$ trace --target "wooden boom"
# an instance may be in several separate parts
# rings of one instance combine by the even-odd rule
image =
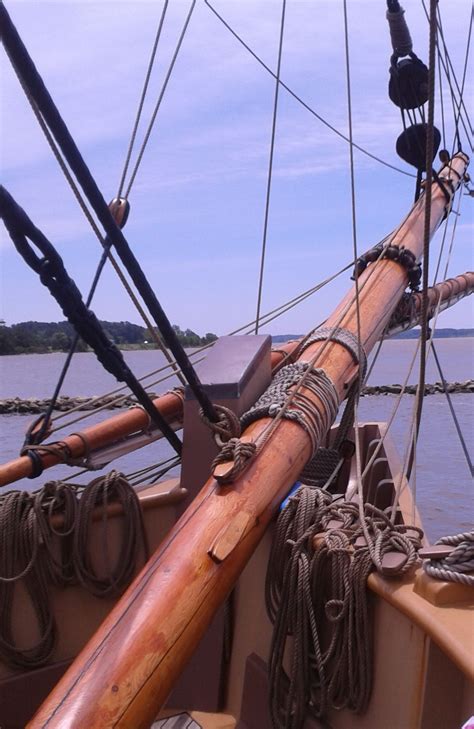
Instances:
[[[217,610],[232,589],[282,500],[312,453],[307,433],[294,422],[282,420],[266,445],[244,473],[230,486],[219,486],[213,478],[209,480],[30,722],[29,728],[70,729],[121,727],[137,729],[151,724]],[[398,263],[384,259],[370,266],[360,279],[360,333],[367,354],[380,336],[407,284],[407,273]],[[358,371],[349,352],[338,343],[329,342],[317,363],[332,378],[341,402]],[[393,236],[393,243],[406,245],[419,258],[422,252],[425,200],[423,195],[414,206],[406,221]],[[357,333],[357,314],[352,289],[327,321],[327,326],[338,325]],[[468,159],[459,153],[439,174],[456,188],[463,177]],[[435,183],[432,188],[431,235],[437,229],[445,213],[446,200],[440,187]],[[254,438],[268,425],[268,419],[261,419],[248,428],[244,435]],[[320,342],[309,347],[300,359],[308,362],[323,346]],[[307,390],[315,408],[322,412],[324,404]]]

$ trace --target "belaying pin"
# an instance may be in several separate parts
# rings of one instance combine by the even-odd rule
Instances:
[[[125,225],[127,221],[129,215],[130,209],[130,205],[127,199],[123,198],[114,198],[109,204],[109,209],[114,219],[118,226],[122,229]]]

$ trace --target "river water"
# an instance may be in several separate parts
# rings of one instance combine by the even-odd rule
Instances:
[[[472,528],[474,520],[474,498],[471,479],[444,394],[425,397],[417,458],[416,479],[416,498],[425,528],[430,539]],[[55,354],[4,356],[0,358],[0,397],[47,397],[51,395],[65,355]],[[75,355],[61,394],[72,396],[86,396],[99,395],[114,388],[118,385],[89,352]],[[415,349],[415,340],[392,340],[384,344],[369,381],[373,385],[402,383]],[[474,376],[474,338],[434,340],[447,381],[464,381]],[[24,432],[32,419],[31,415],[2,415],[0,419],[0,462],[16,457],[22,442]],[[160,441],[117,461],[114,466],[127,473],[160,460],[171,453],[167,443]],[[451,398],[472,457],[474,449],[474,400],[471,394],[454,394]],[[397,396],[379,395],[361,398],[359,420],[388,420]],[[403,399],[391,431],[399,453],[403,458],[415,397],[406,395]],[[164,356],[154,351],[124,352],[126,360],[138,377],[158,368],[164,364]],[[110,416],[110,411],[92,417],[57,433],[57,438]],[[432,358],[427,365],[427,382],[434,382],[440,379]],[[44,474],[38,481],[25,480],[14,486],[29,489],[36,488],[46,479]],[[49,472],[53,479],[72,474],[68,467],[58,467]],[[171,379],[166,382],[150,387],[152,391],[163,392],[177,382]],[[417,378],[417,364],[408,382],[415,383]]]

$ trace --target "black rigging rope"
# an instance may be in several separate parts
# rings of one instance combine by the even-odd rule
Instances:
[[[119,380],[127,384],[151,419],[161,430],[177,453],[181,454],[181,442],[151,400],[126,363],[121,352],[107,337],[95,315],[85,304],[75,283],[68,275],[61,258],[54,247],[39,229],[35,227],[23,209],[18,205],[5,188],[0,185],[0,215],[16,248],[26,262],[39,276],[42,284],[47,287],[60,306],[65,316],[85,342],[91,346],[103,367]],[[30,242],[41,252],[42,257],[38,256]]]
[[[205,415],[214,423],[218,420],[214,407],[203,388],[193,367],[140,265],[123,234],[117,225],[90,171],[78,149],[69,131],[9,16],[5,6],[0,4],[0,28],[4,45],[13,66],[25,85],[56,140],[63,154],[98,218],[105,230],[110,242],[115,248],[155,321],[167,344],[173,353]]]

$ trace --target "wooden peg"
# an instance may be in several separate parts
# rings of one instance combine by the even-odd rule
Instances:
[[[240,512],[235,516],[225,528],[221,531],[208,551],[209,556],[217,563],[221,563],[235,548],[239,543],[243,537],[251,520],[251,516],[246,512]]]

